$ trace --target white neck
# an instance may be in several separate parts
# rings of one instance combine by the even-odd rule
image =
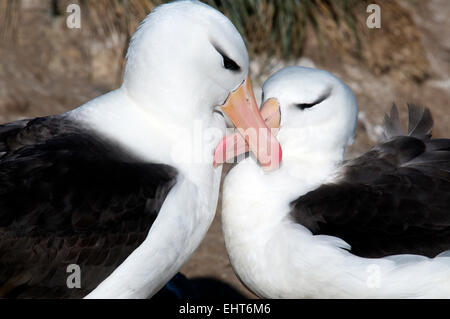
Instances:
[[[167,164],[175,167],[179,173],[177,183],[168,195],[145,241],[115,271],[86,298],[147,298],[157,292],[166,282],[172,278],[197,247],[206,233],[213,219],[216,209],[222,169],[213,170],[212,161],[214,148],[224,135],[225,125],[223,120],[212,115],[198,118],[194,123],[187,121],[181,122],[159,112],[151,112],[152,108],[142,108],[131,99],[123,88],[122,88],[92,101],[68,114],[74,119],[95,129],[104,136],[108,136],[142,161]],[[203,150],[203,158],[195,155]]]
[[[289,214],[292,209],[289,204],[300,196],[333,179],[337,162],[342,159],[342,152],[317,153],[308,156],[288,151],[284,156],[282,166],[279,170],[265,175],[252,158],[247,159],[237,165],[228,175],[224,183],[222,214],[223,231],[228,254],[234,269],[241,280],[257,295],[264,298],[425,298],[445,297],[449,295],[449,279],[450,270],[448,258],[429,259],[419,256],[406,255],[374,259],[363,258],[353,255],[346,250],[350,248],[343,240],[336,237],[312,234],[309,230],[291,219]]]
[[[144,161],[162,163],[173,166],[186,174],[190,174],[192,169],[211,169],[212,165],[214,148],[225,134],[225,123],[222,117],[212,112],[198,113],[195,118],[181,118],[175,115],[161,111],[170,107],[166,104],[156,106],[148,104],[139,104],[129,96],[128,91],[123,87],[91,101],[69,113],[73,119],[82,122],[107,137],[111,138],[137,157]]]
[[[180,179],[168,195],[162,208],[145,241],[105,280],[85,298],[92,299],[103,298],[107,299],[112,298],[148,298],[152,296],[164,286],[178,271],[189,258],[198,246],[209,228],[213,219],[216,208],[218,196],[218,184],[220,180],[221,170],[217,169],[208,187],[197,186],[186,179]]]

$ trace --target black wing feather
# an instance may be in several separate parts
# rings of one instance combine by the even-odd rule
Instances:
[[[26,120],[0,126],[0,152],[4,152],[0,159],[0,297],[82,297],[92,290],[116,268],[136,248],[143,242],[166,196],[176,180],[176,170],[170,166],[139,162],[112,142],[99,138],[98,134],[85,129],[63,117],[48,117],[30,121]],[[81,268],[82,289],[68,289],[66,283],[68,274],[66,270],[69,264],[78,264]]]
[[[389,117],[386,113],[384,124],[385,128],[384,133],[384,137],[387,141],[388,140],[396,136],[400,136],[404,135],[404,132],[399,119],[399,115],[398,110],[395,104],[394,104],[392,108]]]
[[[429,109],[425,108],[412,104],[408,104],[409,123],[408,128],[408,135],[421,139],[427,139],[431,137],[432,130],[433,126],[433,121],[431,113]]]
[[[433,122],[429,110],[413,106],[409,107],[410,117],[409,134],[398,135],[400,124],[396,106],[388,117],[385,133],[389,140],[378,145],[373,149],[360,157],[345,163],[342,168],[342,176],[335,183],[322,185],[317,189],[302,196],[293,202],[291,216],[299,223],[309,228],[313,233],[336,236],[350,243],[352,253],[365,257],[382,257],[395,254],[419,254],[431,257],[450,249],[450,139],[430,139]]]

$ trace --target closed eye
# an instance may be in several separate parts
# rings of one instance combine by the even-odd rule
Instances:
[[[225,55],[223,55],[223,62],[225,69],[227,69],[233,71],[241,71],[239,70],[241,69],[237,63],[232,60]]]
[[[216,50],[222,57],[223,61],[223,65],[225,69],[235,72],[237,72],[241,70],[240,66],[226,54],[225,54],[223,50],[218,47],[218,46],[213,44],[213,45]]]
[[[309,104],[305,103],[301,103],[299,104],[295,104],[296,107],[302,110],[303,110],[314,107],[314,106],[318,104],[316,103],[311,103]]]
[[[328,91],[323,94],[315,101],[311,103],[302,103],[294,104],[296,107],[302,110],[308,109],[313,107],[321,103],[328,98],[331,94],[331,89],[328,90]]]

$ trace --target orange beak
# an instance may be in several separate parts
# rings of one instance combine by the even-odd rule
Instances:
[[[254,97],[250,79],[247,79],[239,89],[234,92],[222,109],[232,121],[238,129],[238,133],[233,134],[226,137],[218,144],[214,156],[214,166],[228,162],[232,159],[250,150],[254,153],[265,170],[272,170],[279,167],[282,157],[282,152],[281,147],[278,141],[275,137],[279,130],[281,117],[278,100],[272,98],[266,101],[262,107],[260,113],[256,105],[256,101]],[[237,102],[233,102],[231,98],[237,98]]]

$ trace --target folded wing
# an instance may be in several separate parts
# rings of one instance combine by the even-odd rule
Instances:
[[[409,133],[404,133],[400,124],[397,108],[393,107],[390,116],[386,116],[385,127],[385,140],[370,151],[359,157],[344,163],[341,168],[340,175],[334,183],[325,184],[293,201],[291,215],[294,220],[308,228],[315,234],[324,234],[339,237],[351,245],[351,252],[362,257],[380,257],[397,254],[418,254],[431,257],[450,249],[450,139],[430,139],[433,121],[428,109],[409,105]]]
[[[125,260],[127,256],[143,242],[169,191],[176,181],[177,172],[173,167],[155,163],[143,163],[115,143],[100,136],[92,130],[80,126],[61,116],[24,120],[0,126],[0,297],[32,297],[53,298],[82,297],[92,290]],[[67,266],[73,264],[81,267],[81,289],[68,289],[66,282],[68,275]]]

